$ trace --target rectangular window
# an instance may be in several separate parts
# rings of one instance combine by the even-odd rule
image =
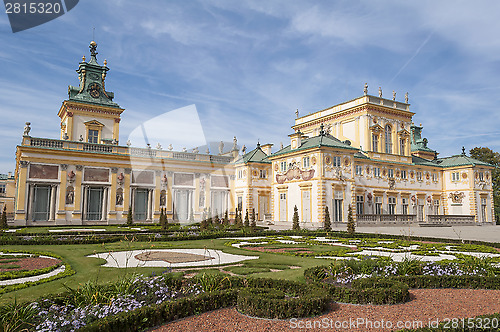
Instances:
[[[341,222],[342,220],[343,208],[342,210],[343,202],[343,192],[341,191],[336,191],[334,195],[333,208],[333,221],[336,222]]]
[[[403,214],[407,215],[408,213],[408,199],[406,198],[402,198],[402,214]]]
[[[417,171],[416,173],[416,177],[418,181],[422,181],[422,173],[421,171]]]
[[[364,214],[364,196],[362,195],[357,195],[356,198],[356,212],[358,216]]]
[[[237,205],[238,211],[242,211],[242,196],[238,196],[237,199]]]
[[[311,220],[311,211],[310,206],[311,208],[310,201],[310,192],[309,190],[305,190],[303,191],[302,192],[302,222],[310,222]]]
[[[49,219],[50,204],[51,190],[54,190],[49,186],[40,186],[36,185],[33,190],[32,209],[32,221],[48,221]]]
[[[102,219],[103,200],[104,192],[104,187],[99,187],[95,188],[91,187],[87,189],[87,206],[86,220],[96,221]]]
[[[266,177],[266,170],[260,170],[259,174],[260,172],[259,176],[261,179],[265,179]]]
[[[486,198],[481,198],[481,221],[483,222],[487,222],[487,212],[486,214],[487,208],[487,202]]]
[[[362,166],[360,165],[356,165],[355,168],[355,174],[361,176],[362,174]]]
[[[482,181],[484,180],[484,173],[483,172],[479,172],[479,180]]]
[[[286,193],[280,193],[280,215],[280,221],[287,221],[287,197]]]
[[[438,178],[437,173],[432,173],[432,177],[434,182],[438,182]]]
[[[400,139],[400,155],[405,155],[405,139]]]
[[[304,157],[303,160],[303,168],[309,168],[310,166],[310,158],[308,157]]]
[[[418,202],[417,209],[417,221],[420,222],[424,221],[424,199],[418,199],[417,204]]]
[[[91,143],[98,143],[98,130],[89,129],[88,132],[88,142]]]
[[[407,171],[405,170],[401,170],[401,178],[403,179],[407,179]]]
[[[281,161],[280,164],[280,168],[281,172],[285,172],[287,170],[287,166],[286,161]]]
[[[388,169],[388,177],[390,178],[394,178],[394,170],[392,169]]]
[[[0,184],[0,194],[5,194],[6,192],[6,185],[4,184]]]
[[[388,200],[388,212],[390,215],[394,215],[395,213],[396,202],[396,198],[394,197],[389,197]]]
[[[134,204],[134,220],[141,221],[142,221],[146,220],[148,215],[149,199],[149,191],[146,189],[136,189],[135,191]]]
[[[376,198],[375,196],[375,214],[379,214],[378,215],[382,214],[382,197],[377,196]]]
[[[437,215],[439,214],[439,209],[440,211],[439,207],[440,203],[439,205],[439,199],[435,199],[433,203],[434,203],[434,214]]]
[[[242,179],[244,177],[243,174],[243,170],[238,170],[238,179]]]
[[[378,152],[378,135],[376,134],[372,134],[372,151],[374,152]]]
[[[380,168],[378,167],[374,167],[373,170],[374,177],[380,177]]]
[[[452,181],[457,182],[455,181],[459,181],[460,178],[459,173],[460,172],[452,172],[451,175]]]
[[[336,167],[340,167],[341,165],[341,157],[337,156],[333,156],[333,166]]]

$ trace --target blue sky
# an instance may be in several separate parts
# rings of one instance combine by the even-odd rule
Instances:
[[[125,143],[129,133],[139,124],[169,111],[195,104],[207,141],[231,141],[236,134],[239,143],[253,149],[258,139],[263,143],[287,143],[296,107],[303,115],[362,95],[364,82],[369,83],[369,93],[376,95],[379,85],[389,99],[395,89],[399,101],[408,90],[415,123],[422,123],[430,146],[444,156],[460,153],[463,144],[467,149],[483,145],[500,152],[500,121],[497,114],[500,97],[500,2],[496,1],[239,1],[228,0],[180,1],[82,0],[75,8],[60,18],[29,30],[12,34],[6,13],[0,13],[0,115],[0,173],[12,171],[15,164],[15,146],[20,143],[25,121],[32,122],[32,136],[58,138],[60,129],[57,111],[67,95],[67,85],[78,85],[76,70],[82,55],[89,56],[88,46],[94,26],[100,64],[106,58],[110,69],[106,81],[106,89],[115,92],[115,101],[125,108],[121,124],[121,144]]]

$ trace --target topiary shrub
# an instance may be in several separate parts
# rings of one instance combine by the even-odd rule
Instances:
[[[325,209],[324,229],[327,231],[331,231],[331,221],[328,206],[326,206]]]
[[[353,235],[355,232],[355,223],[354,221],[352,208],[350,204],[348,206],[347,230],[350,235]]]
[[[133,225],[133,217],[132,212],[132,208],[130,205],[127,216],[127,220],[126,225],[129,226]]]
[[[250,227],[253,229],[251,230],[255,230],[256,226],[256,219],[255,210],[256,209],[252,208],[252,212],[250,218]]]
[[[282,289],[282,287],[268,288],[245,288],[239,291],[237,301],[237,310],[250,316],[265,318],[279,318],[277,319],[307,317],[319,315],[325,312],[328,308],[330,301],[329,295],[325,293],[322,289],[306,285],[296,286],[289,289]]]
[[[244,225],[245,227],[249,227],[249,217],[248,210],[247,208],[244,221]]]
[[[299,217],[298,213],[298,209],[296,205],[294,207],[294,212],[292,222],[293,222],[292,227],[293,230],[300,230]]]

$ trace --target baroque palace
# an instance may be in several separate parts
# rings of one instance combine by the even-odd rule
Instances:
[[[438,159],[437,152],[429,148],[427,139],[422,138],[422,126],[414,125],[407,94],[404,102],[383,98],[381,88],[377,96],[369,95],[367,84],[362,97],[300,117],[297,112],[289,144],[272,153],[272,144],[258,144],[254,150],[239,152],[235,143],[230,151],[224,152],[221,145],[218,154],[200,153],[198,149],[179,151],[119,144],[119,126],[123,109],[114,100],[114,94],[104,88],[108,69],[106,61],[100,66],[97,60],[96,43],[92,41],[90,61],[83,58],[78,67],[79,87],[69,86],[68,96],[59,110],[61,133],[59,139],[30,137],[30,123],[26,124],[21,145],[17,146],[15,180],[11,182],[15,192],[13,225],[87,225],[124,223],[130,208],[135,221],[150,222],[158,221],[161,210],[165,209],[169,218],[184,222],[199,221],[210,213],[220,215],[228,211],[230,217],[234,219],[235,209],[255,212],[258,220],[279,225],[291,225],[294,207],[298,208],[301,227],[310,228],[322,227],[327,206],[333,223],[345,223],[350,206],[358,225],[382,225],[407,223],[430,224],[493,224],[493,197],[491,175],[493,166],[469,157],[465,153]]]

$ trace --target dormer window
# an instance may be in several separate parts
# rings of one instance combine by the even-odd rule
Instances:
[[[85,122],[86,130],[87,135],[86,140],[88,143],[92,143],[96,144],[100,142],[103,137],[101,136],[104,125],[98,121],[94,120],[90,120],[92,121]]]
[[[91,143],[98,143],[99,135],[99,131],[94,129],[89,129],[88,132],[88,142]]]

